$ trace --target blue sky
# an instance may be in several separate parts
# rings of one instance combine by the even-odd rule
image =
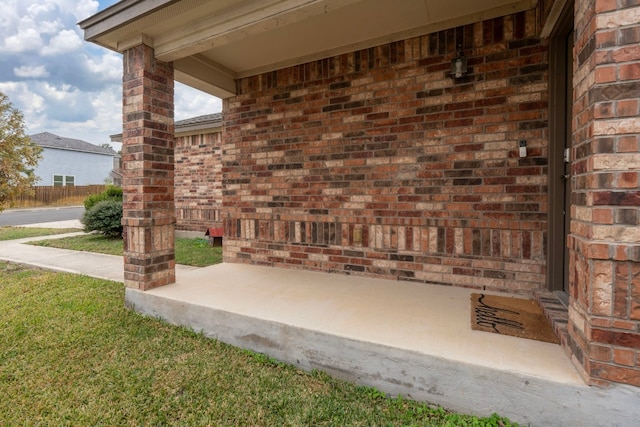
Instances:
[[[0,91],[8,96],[14,107],[23,113],[28,135],[47,131],[60,136],[81,139],[97,145],[110,142],[109,135],[121,133],[121,96],[122,60],[121,55],[84,41],[78,22],[116,3],[116,0],[2,0],[2,12],[0,16]],[[221,111],[221,100],[183,85],[176,83],[175,118],[179,120],[203,114],[208,114]]]

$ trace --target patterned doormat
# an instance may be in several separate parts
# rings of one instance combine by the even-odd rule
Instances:
[[[473,293],[471,297],[471,329],[530,339],[553,343],[560,343],[542,311],[536,302],[525,299]]]

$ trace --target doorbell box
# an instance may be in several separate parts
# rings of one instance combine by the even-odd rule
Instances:
[[[519,156],[521,157],[525,157],[527,156],[526,141],[527,140],[520,140],[519,143]]]

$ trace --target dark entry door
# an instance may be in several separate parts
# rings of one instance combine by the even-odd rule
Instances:
[[[559,20],[556,30],[550,39],[550,116],[549,167],[549,204],[550,208],[548,234],[548,284],[550,290],[558,292],[562,299],[568,300],[569,284],[569,251],[567,245],[568,236],[570,232],[571,176],[570,169],[571,159],[573,89],[573,7],[568,7]]]
[[[569,249],[567,244],[568,236],[570,232],[571,186],[571,172],[570,168],[571,164],[572,119],[573,95],[573,55],[574,39],[573,26],[566,37],[565,42],[566,49],[565,92],[565,118],[565,132],[563,156],[563,180],[564,187],[562,191],[563,207],[563,221],[564,225],[563,238],[563,246],[564,250],[563,263],[563,281],[561,290],[567,293],[569,292]]]

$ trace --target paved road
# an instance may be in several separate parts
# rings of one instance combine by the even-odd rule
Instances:
[[[58,221],[63,221],[80,219],[84,211],[84,207],[62,207],[58,208],[47,208],[27,209],[5,210],[0,213],[0,226],[5,226],[24,225],[49,222]]]

